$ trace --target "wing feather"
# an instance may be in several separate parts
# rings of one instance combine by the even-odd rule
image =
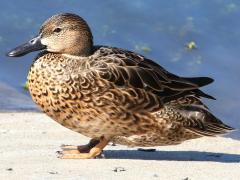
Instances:
[[[140,55],[129,51],[117,48],[105,47],[100,47],[98,50],[98,62],[95,63],[95,66],[98,66],[99,73],[101,77],[110,81],[114,83],[118,86],[127,86],[131,87],[144,89],[158,95],[160,98],[165,99],[165,98],[170,100],[176,96],[183,93],[196,94],[194,95],[210,98],[214,98],[199,90],[199,88],[212,82],[212,78],[204,77],[188,78],[180,77],[169,72],[155,62]]]

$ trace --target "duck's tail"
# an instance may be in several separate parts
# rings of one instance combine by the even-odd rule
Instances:
[[[212,83],[213,81],[214,83],[214,79],[207,77],[197,77],[189,78],[185,77],[184,79],[192,83],[197,85],[199,88],[207,85]],[[212,96],[205,93],[199,89],[195,89],[194,91],[193,89],[194,94],[195,94],[200,97],[203,97],[211,99],[216,100],[216,98]]]
[[[188,129],[197,134],[203,136],[214,136],[224,134],[234,130],[235,129],[225,124],[220,120],[213,115],[213,114],[209,112],[209,110],[200,106],[182,106],[182,107],[177,110],[179,111],[184,118],[183,126]]]
[[[224,134],[234,130],[235,129],[225,124],[211,113],[207,107],[201,102],[200,98],[198,98],[193,95],[187,95],[189,96],[185,96],[184,100],[175,101],[175,102],[174,106],[172,106],[177,113],[182,116],[181,121],[181,123],[183,127],[199,135],[204,136],[214,136]]]
[[[197,85],[198,87],[202,87],[207,85],[215,81],[213,80],[215,79],[213,79],[209,77],[194,77],[188,78],[190,77],[184,77],[184,79],[192,83]]]

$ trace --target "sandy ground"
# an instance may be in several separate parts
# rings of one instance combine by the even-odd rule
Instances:
[[[73,180],[80,179],[166,179],[170,180],[174,179],[178,180],[213,179],[239,179],[240,175],[240,141],[220,137],[216,138],[203,138],[196,140],[189,141],[177,146],[173,146],[157,147],[155,152],[148,152],[138,151],[137,148],[130,148],[123,146],[113,146],[109,145],[104,152],[106,159],[74,160],[68,160],[58,159],[56,154],[61,144],[69,144],[76,145],[88,143],[88,138],[67,129],[59,125],[43,114],[26,112],[28,113],[0,113],[0,178],[5,180],[12,179],[25,179],[69,179]]]

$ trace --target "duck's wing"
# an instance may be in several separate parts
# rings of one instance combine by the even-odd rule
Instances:
[[[180,77],[171,73],[167,71],[162,67],[153,61],[133,52],[117,48],[105,47],[100,47],[97,51],[98,56],[97,61],[94,61],[94,66],[97,67],[100,76],[105,79],[111,82],[120,87],[124,86],[129,87],[144,89],[145,91],[149,91],[159,96],[163,102],[171,101],[171,100],[184,95],[189,94],[193,94],[200,97],[201,96],[209,98],[214,99],[213,97],[206,94],[202,92],[199,88],[213,82],[213,79],[206,77],[202,77],[190,78]]]

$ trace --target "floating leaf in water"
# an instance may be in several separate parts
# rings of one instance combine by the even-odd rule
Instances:
[[[28,91],[29,90],[29,86],[27,81],[26,81],[23,87],[25,91],[26,89]]]
[[[147,53],[151,51],[152,50],[148,47],[142,47],[141,50],[145,53]]]
[[[195,42],[193,41],[188,42],[186,45],[185,45],[188,50],[198,49],[197,48],[197,46]]]
[[[145,45],[135,45],[135,50],[139,52],[147,53],[151,52],[151,48],[149,46]]]

